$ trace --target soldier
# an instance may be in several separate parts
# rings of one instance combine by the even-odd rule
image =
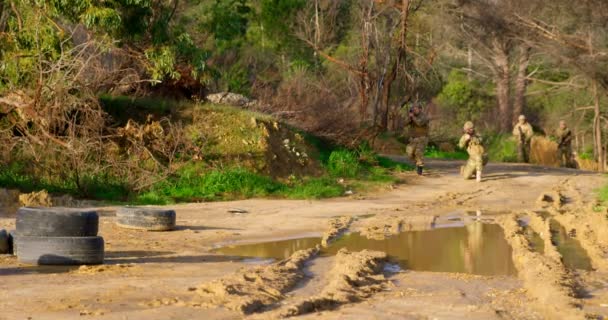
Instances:
[[[484,149],[481,136],[475,132],[474,124],[470,121],[468,121],[463,125],[464,133],[459,142],[459,148],[466,149],[469,156],[466,166],[461,167],[461,175],[466,179],[470,179],[475,175],[477,182],[481,182],[482,169],[487,163],[487,156]]]
[[[558,144],[558,150],[557,155],[562,167],[572,167],[572,149],[571,145],[572,137],[572,132],[567,126],[565,121],[561,120],[559,123],[559,127],[556,131],[556,136]]]
[[[422,109],[419,103],[415,103],[408,111],[408,112],[405,124],[409,127],[409,142],[406,149],[407,156],[414,162],[416,163],[417,174],[422,175],[424,164],[423,156],[428,143],[429,121],[426,115],[422,113]]]
[[[518,161],[528,163],[529,161],[531,140],[533,135],[533,130],[531,125],[527,121],[525,115],[520,115],[518,121],[513,130],[513,134],[515,137],[518,144]]]

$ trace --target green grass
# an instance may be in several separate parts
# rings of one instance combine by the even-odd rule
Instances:
[[[433,159],[438,159],[461,160],[466,160],[468,159],[468,155],[466,151],[462,150],[458,150],[451,152],[440,151],[440,150],[433,146],[430,146],[426,148],[425,153],[425,157]]]
[[[486,145],[488,154],[490,161],[497,162],[517,162],[517,142],[513,139],[511,135],[505,134],[503,135],[495,135],[490,137],[486,141]]]
[[[54,179],[42,178],[27,174],[23,166],[13,164],[10,166],[0,166],[0,187],[18,189],[22,192],[30,192],[44,190],[50,193],[63,194],[67,194],[78,197],[96,199],[110,201],[114,202],[127,200],[129,193],[128,188],[116,178],[105,176],[81,176],[78,185],[74,180],[63,177],[58,177]]]

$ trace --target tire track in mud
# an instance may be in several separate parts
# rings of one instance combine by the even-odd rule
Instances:
[[[279,313],[280,317],[291,317],[308,313],[334,309],[344,304],[358,302],[369,297],[378,292],[385,290],[387,282],[382,272],[384,265],[387,260],[387,254],[383,252],[365,250],[358,252],[350,252],[345,249],[341,249],[338,253],[335,259],[334,265],[330,273],[330,278],[329,282],[318,295],[297,302]]]
[[[545,214],[542,218],[533,213],[528,213],[531,218],[531,227],[541,234],[545,243],[545,249],[549,247],[550,251],[544,253],[561,262],[561,256],[551,241],[549,221],[553,220],[566,230],[569,237],[576,239],[589,258],[593,270],[589,271],[572,269],[568,271],[574,296],[580,298],[579,303],[587,318],[594,319],[602,319],[608,317],[608,312],[602,307],[608,299],[608,287],[597,287],[598,279],[605,279],[608,272],[608,216],[605,208],[597,210],[595,202],[587,203],[577,187],[571,182],[570,178],[566,178],[550,191],[554,199],[559,199],[559,201],[547,202],[542,199],[548,192],[543,193],[539,199],[538,206],[544,210]]]
[[[321,247],[325,247],[342,235],[349,227],[353,220],[351,217],[335,217],[328,222],[328,229],[323,235],[322,244],[312,249],[298,251],[292,254],[289,258],[269,265],[243,269],[236,273],[200,286],[194,289],[197,295],[190,303],[191,306],[222,306],[230,310],[237,311],[245,315],[264,312],[277,307],[277,303],[285,299],[287,294],[306,278],[306,263],[317,257]],[[317,298],[301,302],[281,316],[295,315],[359,300],[369,296],[375,292],[382,290],[385,280],[381,272],[387,257],[386,253],[369,251],[354,253],[343,250],[338,253],[329,284]]]
[[[585,319],[585,314],[579,307],[580,302],[575,297],[577,284],[570,273],[561,262],[561,257],[557,251],[547,239],[550,235],[547,224],[539,221],[540,217],[531,217],[530,227],[540,234],[545,242],[545,255],[530,250],[531,245],[524,235],[515,215],[497,219],[504,231],[507,242],[511,245],[513,262],[518,272],[518,277],[523,280],[523,285],[532,298],[538,299],[538,309],[547,315],[547,319]]]

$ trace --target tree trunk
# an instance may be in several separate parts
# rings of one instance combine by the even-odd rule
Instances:
[[[603,172],[605,171],[605,154],[603,150],[602,138],[600,106],[600,99],[598,91],[598,86],[596,81],[594,80],[593,84],[594,106],[594,120],[593,124],[594,140],[594,153],[596,157],[598,164],[598,171]]]
[[[519,115],[523,114],[525,106],[525,98],[527,87],[527,69],[529,65],[530,52],[531,48],[527,46],[521,46],[520,51],[519,62],[517,75],[515,81],[515,87],[513,107],[512,123],[516,122]]]
[[[507,46],[496,39],[494,42],[494,73],[496,88],[496,94],[498,106],[498,127],[501,132],[508,132],[512,124],[511,121],[511,110],[509,98],[510,77],[509,66],[509,59]]]

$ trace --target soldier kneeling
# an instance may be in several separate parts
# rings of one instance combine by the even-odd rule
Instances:
[[[481,182],[482,168],[487,164],[488,158],[482,143],[482,138],[475,131],[474,124],[469,121],[464,124],[464,133],[459,142],[459,148],[466,149],[469,156],[466,166],[461,167],[461,175],[466,179],[470,179],[475,175],[477,182]]]

